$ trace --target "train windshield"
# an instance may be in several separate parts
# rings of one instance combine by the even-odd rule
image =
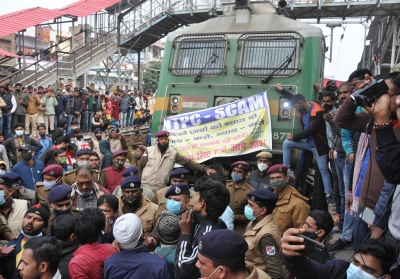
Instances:
[[[238,55],[238,63],[236,69],[239,74],[247,76],[291,76],[297,72],[297,60],[300,37],[296,34],[290,33],[292,34],[265,34],[243,35],[239,40],[240,47],[241,51]]]
[[[176,75],[197,75],[201,69],[203,75],[218,75],[225,69],[225,57],[227,45],[227,39],[222,36],[192,36],[190,37],[179,37],[174,41],[175,51],[174,60],[170,69]],[[213,57],[212,63],[210,63],[210,57]]]

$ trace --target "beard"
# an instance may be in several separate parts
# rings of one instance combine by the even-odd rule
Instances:
[[[169,143],[161,145],[162,144],[158,143],[157,144],[158,149],[162,152],[164,152],[168,149],[169,145]]]
[[[35,236],[39,234],[42,230],[44,228],[39,228],[35,229],[32,224],[26,224],[23,228],[23,232],[28,235],[31,236]]]

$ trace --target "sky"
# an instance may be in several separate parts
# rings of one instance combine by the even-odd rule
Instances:
[[[350,73],[355,70],[362,57],[362,53],[364,42],[364,36],[365,28],[360,24],[348,24],[343,31],[343,27],[334,29],[332,53],[332,63],[329,63],[328,59],[325,60],[325,65],[324,76],[328,78],[333,78],[342,81],[346,81]],[[15,1],[14,0],[12,5],[2,5],[0,11],[0,15],[9,13],[28,8],[37,6],[50,9],[60,8],[78,1],[76,0],[19,0]],[[326,27],[325,24],[320,24],[315,26],[321,27],[326,38],[326,45],[330,47],[330,37],[331,29]],[[342,41],[340,38],[344,31],[344,36]],[[326,54],[327,58],[329,55],[329,50]]]

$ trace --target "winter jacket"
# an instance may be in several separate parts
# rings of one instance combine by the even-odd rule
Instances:
[[[73,245],[64,241],[57,240],[60,246],[62,255],[61,256],[61,260],[58,266],[58,270],[60,271],[62,278],[63,279],[70,279],[68,271],[69,262],[73,257],[73,253],[78,249],[78,245]]]
[[[17,102],[17,107],[14,113],[14,115],[25,115],[26,113],[26,109],[28,105],[27,98],[27,97],[26,93],[19,92],[21,93],[15,93],[14,95]],[[21,105],[18,101],[19,99],[23,101],[22,102]]]
[[[196,266],[198,249],[198,242],[199,238],[209,231],[219,229],[225,229],[227,228],[224,222],[220,219],[215,223],[210,217],[204,216],[196,212],[193,212],[193,231],[192,235],[185,234],[181,234],[180,240],[177,245],[176,257],[175,262],[175,275],[176,279],[198,278],[201,277],[199,270]]]
[[[34,159],[34,164],[31,166],[23,160],[15,165],[12,169],[12,172],[14,172],[20,175],[21,179],[21,185],[29,189],[34,190],[35,190],[35,186],[37,182],[42,182],[43,180],[42,172],[45,167],[44,163],[38,160]]]
[[[313,108],[312,108],[309,120],[309,127],[304,131],[304,124],[302,119],[302,115],[299,115],[299,120],[303,131],[294,135],[293,136],[293,141],[298,141],[302,139],[307,139],[308,137],[312,137],[319,156],[328,154],[329,150],[328,142],[327,138],[325,121],[323,117],[323,109],[318,103],[312,102]],[[294,95],[288,91],[284,89],[280,93],[290,100]]]
[[[57,102],[58,104],[56,108],[56,114],[59,115],[64,113],[62,112],[65,112],[66,105],[68,100],[68,97],[66,96],[61,96],[57,97]]]
[[[17,165],[17,152],[15,144],[15,139],[16,135],[13,136],[4,141],[3,145],[6,149],[9,158],[13,165]],[[39,142],[28,136],[25,136],[24,141],[25,144],[29,144],[34,148],[33,152],[34,150],[36,152],[42,149],[43,147]]]
[[[82,245],[73,253],[73,257],[70,261],[69,266],[69,274],[71,279],[93,278],[100,279],[105,278],[103,277],[104,269],[104,263],[107,258],[112,255],[117,253],[114,247],[110,244],[99,244],[98,242],[94,242],[94,243]]]
[[[43,147],[34,154],[35,159],[39,159],[41,156],[45,151],[53,146],[53,141],[51,137],[47,135],[46,135],[44,139],[40,137],[41,136],[36,137],[36,141],[38,141]]]
[[[349,265],[348,261],[336,259],[325,262],[325,264],[321,264],[310,259],[304,256],[294,257],[290,257],[283,256],[285,266],[291,275],[292,275],[297,279],[307,279],[311,278],[326,279],[347,279],[347,269]]]
[[[304,223],[309,213],[310,209],[309,205],[307,203],[308,199],[300,194],[294,187],[288,185],[289,189],[284,196],[278,199],[276,206],[273,212],[273,217],[279,228],[281,235],[289,228],[300,228]]]
[[[119,100],[120,112],[123,112],[124,113],[128,111],[129,103],[129,98],[123,98]]]
[[[147,253],[146,246],[141,245],[132,250],[128,250],[122,249],[119,253],[112,255],[105,261],[104,268],[104,278],[109,279],[132,278],[161,279],[174,279],[173,269],[170,266],[165,258],[153,254]]]
[[[0,273],[3,277],[5,279],[9,279],[14,278],[16,277],[13,277],[16,272],[16,256],[21,250],[21,244],[22,240],[24,237],[24,235],[20,234],[18,238],[5,244],[4,246],[8,246],[15,245],[15,249],[12,251],[10,255],[6,257],[2,257],[1,263],[0,266]]]
[[[374,209],[380,195],[381,190],[384,184],[385,179],[379,168],[375,159],[369,160],[367,168],[366,166],[365,178],[362,183],[361,192],[359,202],[359,204],[369,208],[373,210]],[[335,121],[339,127],[353,131],[362,133],[364,133],[368,123],[372,127],[374,119],[370,114],[360,113],[356,113],[357,105],[352,102],[351,98],[347,98],[338,111],[335,117]],[[376,146],[376,133],[373,131],[369,140],[369,149],[371,153],[371,158],[375,158]],[[400,125],[391,126],[397,139],[400,140]]]

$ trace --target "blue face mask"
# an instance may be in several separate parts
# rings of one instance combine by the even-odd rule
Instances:
[[[177,214],[181,212],[181,202],[176,201],[171,199],[168,199],[166,205],[167,208],[169,212],[176,215]]]
[[[92,193],[93,195],[93,190],[91,190],[89,194],[84,195],[79,189],[76,189],[76,192],[80,195],[86,197],[91,195]]]
[[[242,180],[243,176],[240,174],[231,173],[232,180],[235,182],[237,182],[241,180]]]
[[[6,203],[6,200],[4,196],[5,196],[5,192],[4,191],[0,191],[0,205],[2,205]]]
[[[256,219],[256,218],[253,214],[253,210],[247,206],[245,206],[244,211],[244,213],[246,217],[249,221],[252,221]]]
[[[23,136],[24,132],[24,131],[17,130],[16,133],[17,136]]]
[[[358,267],[351,263],[348,268],[347,271],[347,279],[379,279],[384,277],[386,275],[380,276],[382,277],[377,278],[361,269],[362,268]]]
[[[44,187],[49,190],[50,190],[55,187],[57,183],[57,179],[56,181],[52,181],[50,182],[44,181],[43,184],[44,182]]]
[[[33,236],[25,234],[23,231],[24,230],[21,230],[21,234],[30,239],[36,238],[39,237],[40,237],[44,234],[41,232],[37,235]]]

